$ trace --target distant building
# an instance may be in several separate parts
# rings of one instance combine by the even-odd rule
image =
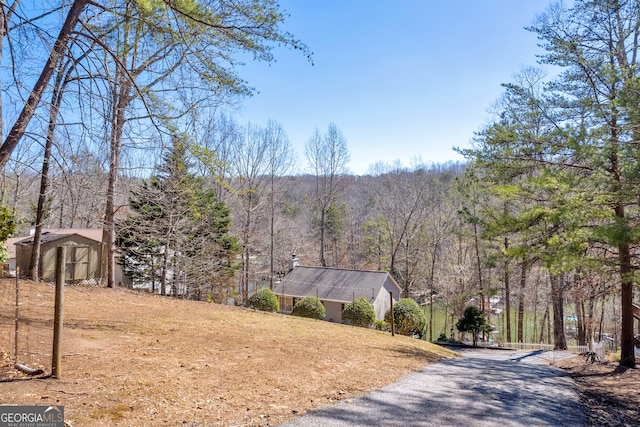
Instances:
[[[400,287],[388,272],[299,266],[298,261],[295,257],[292,261],[292,268],[279,283],[274,284],[274,292],[278,298],[281,310],[286,313],[291,313],[296,302],[307,296],[317,296],[325,307],[326,313],[325,321],[342,323],[342,311],[346,305],[356,299],[363,297],[373,305],[378,320],[383,320],[385,312],[391,307],[391,297],[394,302],[398,302],[401,291]]]
[[[44,229],[41,235],[40,244],[40,254],[38,274],[40,280],[47,282],[55,282],[56,260],[56,248],[62,246],[66,248],[65,255],[65,282],[70,283],[88,282],[96,284],[102,282],[101,265],[103,246],[101,229]],[[6,264],[9,271],[14,272],[18,267],[20,276],[25,276],[29,269],[33,247],[33,235],[8,239],[6,243],[8,253],[10,258]],[[121,283],[124,279],[119,264],[116,268],[116,283]]]

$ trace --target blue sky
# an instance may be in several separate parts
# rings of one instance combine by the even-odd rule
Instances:
[[[269,64],[250,62],[240,69],[241,76],[258,91],[255,96],[245,100],[235,116],[239,122],[264,126],[269,118],[278,121],[284,128],[299,159],[299,172],[305,169],[304,146],[316,128],[325,132],[330,122],[335,123],[345,136],[351,156],[351,173],[364,175],[371,164],[378,162],[391,163],[398,160],[407,167],[416,157],[428,164],[462,159],[452,148],[467,147],[475,132],[481,129],[490,117],[488,110],[502,92],[501,83],[507,83],[522,66],[536,65],[536,54],[541,53],[536,35],[525,30],[550,2],[544,0],[280,0],[281,7],[290,14],[283,27],[309,46],[313,54],[313,66],[297,50],[275,49],[277,63]]]

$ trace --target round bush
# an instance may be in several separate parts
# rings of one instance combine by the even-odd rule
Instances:
[[[279,305],[277,297],[270,288],[262,288],[255,292],[249,299],[249,306],[262,311],[277,312],[279,309]]]
[[[364,298],[362,297],[357,299],[346,305],[342,312],[342,319],[351,325],[369,328],[376,320],[375,312],[372,304]]]
[[[293,311],[293,315],[315,319],[323,319],[326,315],[326,311],[324,306],[318,298],[314,296],[309,296],[302,299],[295,304]]]
[[[406,298],[399,301],[393,305],[394,324],[395,332],[402,335],[412,336],[416,335],[420,337],[422,336],[426,323],[425,315],[419,305],[413,300],[409,298]],[[390,324],[391,322],[391,308],[385,314],[384,321]]]
[[[377,330],[381,331],[388,332],[390,331],[390,327],[388,323],[383,320],[375,320],[374,324],[374,328]]]

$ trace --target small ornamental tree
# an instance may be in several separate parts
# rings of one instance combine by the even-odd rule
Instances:
[[[262,288],[249,297],[248,303],[250,307],[254,308],[261,311],[275,312],[279,311],[279,303],[277,297],[270,288]]]
[[[458,320],[455,327],[461,332],[472,332],[473,347],[477,345],[477,335],[481,332],[489,332],[490,328],[484,315],[478,307],[470,306],[465,309],[463,317]]]
[[[398,334],[410,336],[416,335],[422,337],[423,332],[426,325],[426,318],[420,306],[413,300],[409,298],[406,298],[399,301],[393,305],[393,317],[395,330]],[[391,325],[391,308],[385,314],[384,320]]]
[[[310,318],[318,320],[324,318],[326,315],[326,311],[324,306],[318,298],[314,296],[309,296],[302,299],[295,304],[293,311],[293,315]]]
[[[342,319],[346,321],[351,325],[369,328],[375,322],[376,318],[375,312],[372,304],[365,298],[361,297],[346,305],[342,312]]]

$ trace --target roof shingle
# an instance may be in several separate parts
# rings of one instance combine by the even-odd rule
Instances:
[[[288,295],[296,297],[317,296],[320,300],[343,302],[347,303],[364,296],[369,301],[373,300],[379,293],[389,276],[388,272],[379,271],[351,270],[331,268],[298,266],[292,270],[278,283],[274,287],[274,292],[278,295]]]

